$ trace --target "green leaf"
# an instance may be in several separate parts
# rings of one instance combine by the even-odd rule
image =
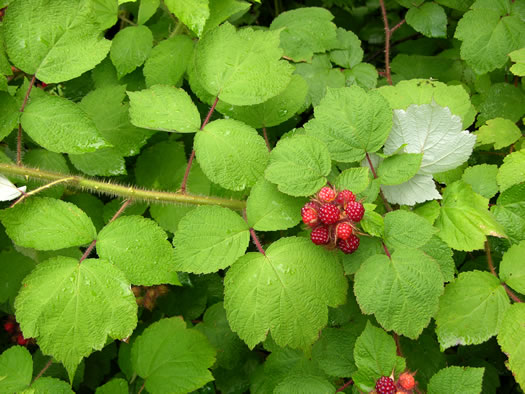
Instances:
[[[445,242],[441,240],[438,236],[434,235],[427,243],[419,249],[438,263],[441,272],[443,276],[444,282],[449,282],[453,281],[456,269],[455,263],[453,259],[453,253],[452,251]]]
[[[363,59],[364,52],[361,47],[361,42],[356,34],[339,27],[337,30],[337,39],[339,43],[336,50],[335,49],[330,52],[330,60],[337,65],[347,69],[352,68],[360,63]]]
[[[250,7],[250,3],[240,0],[209,0],[209,4],[210,16],[206,22],[204,29],[204,32],[208,32],[209,30],[213,29],[230,18],[230,16],[232,20],[239,18],[239,16],[245,13]]]
[[[128,111],[129,104],[121,104],[126,96],[126,86],[118,85],[113,86],[105,86],[94,90],[84,96],[79,106],[86,112],[93,121],[103,138],[113,146],[112,150],[125,157],[136,155],[147,140],[154,132],[148,130],[137,128],[130,123]]]
[[[335,387],[327,380],[317,376],[305,375],[297,375],[295,376],[288,376],[276,386],[273,392],[275,394],[330,394],[334,393]]]
[[[235,106],[224,103],[220,101],[217,107],[217,110],[228,116],[241,121],[255,128],[270,127],[278,125],[293,117],[297,112],[303,108],[308,89],[306,81],[299,75],[292,75],[290,82],[284,91],[262,103],[249,106]]]
[[[482,164],[466,168],[462,176],[462,180],[466,183],[472,186],[473,191],[489,199],[498,193],[498,186],[496,180],[498,169],[497,165]]]
[[[262,177],[253,187],[247,200],[247,211],[248,225],[258,231],[268,231],[285,230],[298,224],[301,220],[301,208],[307,201],[306,199],[293,197],[282,193],[278,191],[277,186],[269,182]]]
[[[15,251],[4,251],[0,253],[0,270],[3,274],[2,286],[0,286],[0,303],[3,303],[7,301],[13,301],[18,293],[22,280],[35,266],[34,261],[27,257]]]
[[[94,350],[101,350],[106,343],[108,335],[112,338],[121,339],[130,336],[137,323],[137,305],[129,283],[122,272],[104,260],[88,259],[79,264],[78,260],[66,257],[56,257],[39,264],[24,280],[22,288],[15,302],[16,315],[25,338],[36,338],[42,352],[53,357],[64,364],[71,380],[80,361]]]
[[[306,348],[317,339],[318,331],[326,325],[328,317],[328,306],[334,307],[345,302],[347,285],[342,268],[335,255],[315,245],[309,239],[292,237],[280,239],[269,246],[265,255],[258,253],[249,253],[239,259],[228,271],[225,278],[225,295],[224,304],[230,326],[251,349],[258,343],[264,340],[269,332],[279,346],[288,346],[292,348]]]
[[[489,89],[482,95],[481,99],[483,100],[479,106],[479,111],[480,113],[477,119],[476,125],[480,125],[494,118],[505,118],[515,123],[519,121],[521,117],[525,114],[525,109],[522,104],[525,99],[525,93],[520,89],[508,83],[501,82],[491,85]]]
[[[45,95],[32,99],[23,112],[21,119],[23,129],[33,140],[43,147],[53,152],[80,154],[111,146],[103,139],[92,120],[88,116],[78,105],[62,97]]]
[[[387,330],[392,330],[413,339],[417,338],[428,324],[438,309],[439,298],[443,292],[443,278],[437,263],[419,250],[413,249],[397,248],[390,259],[384,255],[373,256],[363,263],[355,276],[354,290],[358,303],[365,314],[374,314],[380,324]]]
[[[194,44],[190,37],[186,35],[177,35],[162,41],[151,50],[149,57],[145,60],[143,71],[145,78],[147,87],[159,84],[173,85],[180,86],[182,78],[187,68],[193,53]]]
[[[248,225],[240,216],[229,209],[217,206],[201,206],[187,213],[181,220],[173,240],[175,248],[175,266],[177,270],[196,273],[211,273],[227,267],[234,263],[238,258],[244,254],[248,246],[250,237]]]
[[[451,366],[440,371],[432,377],[428,385],[428,394],[435,394],[446,393],[455,394],[479,394],[482,390],[482,381],[484,372],[484,368],[477,368],[465,367]]]
[[[492,208],[492,212],[497,221],[502,225],[511,242],[516,243],[525,239],[525,183],[512,186],[500,194],[497,201],[497,205]]]
[[[196,73],[202,86],[211,94],[218,97],[224,102],[235,105],[251,105],[261,103],[282,92],[290,82],[293,67],[285,61],[280,59],[283,51],[279,48],[279,31],[255,31],[250,28],[245,28],[238,31],[229,23],[225,24],[207,33],[197,44],[194,57]]]
[[[487,235],[498,237],[505,237],[504,231],[487,209],[489,200],[473,192],[471,186],[461,181],[456,181],[449,186],[444,190],[441,212],[436,222],[435,226],[440,230],[439,235],[449,246],[455,249],[469,251],[482,248]]]
[[[494,149],[500,149],[515,143],[521,136],[521,131],[511,120],[502,118],[487,120],[486,125],[481,127],[474,133],[477,137],[476,145],[494,144]]]
[[[415,213],[421,216],[427,220],[433,225],[439,215],[440,211],[440,205],[436,200],[432,200],[417,206],[413,211]]]
[[[80,155],[70,154],[69,157],[73,165],[79,170],[88,175],[113,176],[124,174],[126,174],[126,167],[124,158],[113,149],[101,149],[94,152],[82,154]]]
[[[350,86],[355,84],[360,87],[366,89],[372,89],[376,87],[378,78],[378,73],[376,67],[368,63],[359,63],[350,69],[342,70],[345,78],[345,86]]]
[[[391,63],[392,74],[396,74],[396,78],[408,80],[422,78],[431,79],[436,79],[443,82],[462,80],[465,67],[464,63],[459,59],[459,47],[455,52],[443,52],[436,56],[429,56],[414,54],[409,54],[401,53],[395,56]]]
[[[436,230],[428,221],[414,213],[408,211],[396,210],[386,214],[384,219],[385,227],[385,233],[384,238],[387,246],[395,249],[404,247],[411,248],[418,248],[423,246],[429,241]]]
[[[166,234],[153,220],[138,216],[123,216],[105,226],[98,235],[96,246],[99,257],[108,261],[120,269],[132,284],[149,286],[167,283],[172,284],[180,284],[178,279],[174,262],[174,252],[167,238]]]
[[[47,83],[57,83],[72,79],[93,68],[105,58],[109,50],[111,42],[103,38],[102,29],[98,24],[94,15],[84,7],[84,2],[77,0],[55,0],[51,6],[47,0],[19,0],[11,4],[4,20],[5,43],[7,48],[7,52],[14,65],[28,74],[35,74],[38,79]]]
[[[172,12],[183,23],[199,37],[202,35],[206,21],[210,17],[209,0],[194,0],[190,2],[186,0],[165,0],[165,3],[170,12]]]
[[[326,176],[331,172],[331,161],[329,152],[325,145],[315,138],[303,135],[297,135],[289,138],[281,139],[272,151],[270,155],[270,161],[266,169],[265,174],[266,179],[273,183],[277,184],[279,191],[294,196],[308,196],[317,192],[327,181]]]
[[[40,377],[37,381],[33,382],[30,387],[26,390],[21,393],[24,394],[46,394],[50,393],[57,394],[75,394],[70,385],[66,382],[62,380],[56,378],[48,377]],[[116,394],[115,392],[111,394]]]
[[[242,357],[247,354],[248,348],[230,328],[223,305],[223,303],[217,303],[208,308],[204,314],[203,321],[195,326],[196,329],[206,335],[211,344],[217,351],[217,366],[228,369],[232,369],[238,367],[240,363],[244,361]]]
[[[521,48],[510,53],[508,55],[512,61],[516,63],[510,69],[510,71],[514,74],[518,76],[525,76],[525,48]]]
[[[229,190],[243,190],[254,185],[262,175],[266,167],[269,155],[264,139],[258,134],[256,130],[241,122],[231,119],[221,119],[209,123],[195,136],[194,145],[197,159],[203,172],[212,182],[216,183]]]
[[[368,168],[362,167],[356,168],[349,168],[341,172],[338,177],[336,181],[336,185],[337,189],[347,189],[355,193],[360,193],[364,191],[369,186],[370,182],[370,172]]]
[[[373,204],[365,204],[365,213],[360,223],[364,231],[369,234],[373,236],[379,237],[383,237],[385,228],[384,220],[382,216],[371,209],[368,206]]]
[[[500,264],[499,272],[501,280],[520,293],[525,294],[525,268],[523,264],[523,256],[525,256],[525,241],[522,241],[519,245],[514,245],[506,251]]]
[[[483,74],[504,66],[508,59],[507,55],[511,52],[525,46],[525,28],[519,15],[509,14],[504,10],[483,8],[471,10],[464,14],[458,23],[454,37],[462,41],[461,48],[461,58],[465,60],[470,67],[478,74]]]
[[[513,185],[521,183],[525,181],[525,149],[519,150],[508,155],[504,158],[503,163],[499,169],[496,179],[501,191],[504,191]]]
[[[153,35],[149,28],[145,26],[129,26],[119,31],[113,38],[110,53],[110,58],[117,71],[118,80],[119,79],[135,70],[138,67],[142,65],[149,55],[153,45]]]
[[[92,222],[87,215],[73,204],[51,198],[34,196],[11,208],[6,209],[0,212],[0,219],[5,227],[8,235],[17,245],[42,250],[55,250],[88,244],[95,238],[96,232]]]
[[[406,81],[402,81],[394,86],[382,86],[378,90],[389,102],[392,109],[401,109],[406,110],[410,105],[414,104],[418,105],[435,103],[442,107],[448,107],[451,113],[462,118],[463,128],[466,128],[472,124],[475,118],[476,112],[470,101],[470,97],[462,85],[449,86],[443,83],[434,80],[416,79]]]
[[[204,335],[196,330],[186,328],[186,323],[179,317],[160,319],[146,328],[133,344],[131,354],[133,367],[136,373],[145,380],[145,387],[151,394],[160,393],[175,392],[180,393],[194,391],[214,378],[208,369],[215,362],[215,352]]]
[[[442,350],[458,345],[468,345],[482,343],[498,333],[506,311],[510,306],[509,298],[499,280],[487,272],[471,271],[461,273],[455,281],[448,284],[439,304],[439,310],[436,316],[436,332]]]
[[[0,356],[0,384],[3,393],[15,393],[20,391],[31,383],[33,368],[33,363],[30,352],[26,348],[19,346],[13,346],[3,352]]]
[[[130,109],[129,111],[131,123],[138,127],[156,130],[184,132],[195,132],[199,130],[201,121],[199,111],[188,94],[182,89],[165,85],[154,85],[148,89],[137,92],[127,92],[130,99]]]
[[[315,7],[305,7],[284,12],[278,15],[270,25],[270,29],[280,31],[280,42],[286,56],[290,58],[295,62],[306,61],[311,61],[314,53],[323,53],[338,46],[336,31],[336,25],[331,21],[334,17],[329,11],[323,8]]]
[[[139,6],[137,24],[141,25],[148,21],[155,13],[160,4],[160,0],[141,0]]]
[[[386,158],[382,161],[377,169],[377,174],[380,180],[380,183],[386,185],[397,185],[406,182],[415,175],[420,169],[423,157],[423,153],[402,153],[400,154],[395,154]]]
[[[2,109],[0,116],[0,141],[7,137],[11,132],[17,125],[20,114],[19,109],[20,109],[16,99],[6,92],[0,92],[0,106]]]
[[[412,27],[417,31],[428,37],[446,37],[446,33],[447,17],[444,10],[440,5],[433,3],[425,3],[418,7],[414,7],[409,9],[405,16],[407,24]]]
[[[115,378],[101,386],[97,387],[95,394],[129,394],[129,389],[127,381],[121,378]]]
[[[91,10],[94,15],[97,22],[102,30],[108,29],[115,25],[118,19],[118,8],[119,4],[118,1],[112,0],[91,0],[88,4]]]
[[[315,118],[324,127],[313,134],[324,141],[327,145],[335,160],[342,161],[356,161],[352,160],[344,160],[344,155],[350,153],[350,158],[354,153],[355,149],[365,152],[374,152],[381,148],[385,142],[392,127],[392,113],[388,101],[375,91],[366,92],[363,88],[352,86],[347,88],[329,89],[319,105],[314,108]],[[342,151],[340,146],[350,146],[349,152]]]
[[[522,356],[525,349],[525,305],[522,303],[514,303],[507,311],[503,318],[500,330],[498,334],[497,339],[502,351],[508,355],[508,367],[512,372],[515,379],[522,388],[525,387],[525,362]]]

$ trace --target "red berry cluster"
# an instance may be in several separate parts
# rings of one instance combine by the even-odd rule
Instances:
[[[377,394],[411,394],[415,388],[416,382],[414,378],[415,372],[403,372],[395,383],[393,379],[393,373],[390,377],[384,376],[377,380],[375,388]]]
[[[3,323],[4,330],[10,335],[12,342],[15,342],[22,346],[26,346],[31,343],[32,339],[25,339],[20,329],[19,324],[16,322],[13,316],[10,316],[7,321]]]
[[[303,207],[301,211],[303,222],[312,228],[311,241],[317,245],[330,245],[338,248],[346,254],[353,253],[359,247],[359,239],[356,234],[361,234],[356,227],[356,223],[362,220],[364,213],[364,208],[361,202],[356,201],[355,195],[347,189],[337,192],[333,187],[325,186],[307,203]]]

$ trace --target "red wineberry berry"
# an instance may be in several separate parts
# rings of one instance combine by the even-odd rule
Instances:
[[[12,334],[14,332],[15,328],[15,323],[11,321],[6,321],[3,326],[6,332],[9,332],[7,333]]]
[[[321,226],[313,230],[311,234],[311,239],[314,244],[319,245],[327,244],[329,241],[329,231],[327,227]]]
[[[345,207],[347,203],[355,201],[356,198],[354,194],[350,191],[346,189],[345,189],[338,193],[335,202]]]
[[[345,240],[349,238],[352,234],[353,230],[351,226],[347,223],[343,222],[343,223],[338,224],[336,228],[336,234],[338,239],[342,239]]]
[[[345,211],[349,219],[355,222],[358,222],[362,220],[365,210],[363,206],[360,202],[354,202],[349,202],[346,207]]]
[[[382,376],[376,383],[375,388],[377,393],[380,394],[394,394],[396,393],[396,389],[393,381],[390,377]]]
[[[312,227],[316,224],[318,220],[317,221],[318,214],[316,204],[309,202],[302,207],[301,212],[302,219],[304,223],[311,227]]]
[[[17,343],[22,346],[25,346],[27,344],[28,340],[24,338],[25,337],[21,334],[23,333],[19,333],[17,337]]]
[[[340,210],[337,206],[330,204],[326,204],[322,206],[321,207],[319,211],[319,218],[323,223],[328,224],[332,224],[337,222],[340,218]]]
[[[398,381],[400,386],[404,389],[407,390],[412,390],[415,386],[415,380],[412,374],[407,372],[403,372],[400,376]]]
[[[358,237],[356,235],[352,234],[347,238],[349,239],[339,239],[337,243],[337,247],[346,254],[350,254],[354,252],[358,249],[360,241]]]
[[[320,201],[328,203],[333,201],[336,197],[336,192],[331,188],[327,186],[325,186],[319,191],[318,196],[318,197]]]

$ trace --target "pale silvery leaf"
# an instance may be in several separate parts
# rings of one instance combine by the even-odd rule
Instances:
[[[397,185],[382,185],[381,188],[385,197],[390,203],[408,205],[414,205],[421,202],[437,199],[441,199],[441,195],[437,190],[435,184],[431,175],[416,174],[416,175],[404,183]]]
[[[18,188],[5,177],[2,175],[0,175],[0,201],[9,201],[14,199],[20,196],[26,190],[25,186]]]

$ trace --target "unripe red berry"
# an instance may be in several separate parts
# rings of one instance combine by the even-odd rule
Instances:
[[[337,243],[337,247],[346,254],[350,254],[354,252],[358,249],[360,241],[358,237],[356,235],[352,234],[346,240],[342,239],[339,239]]]
[[[396,393],[396,389],[393,381],[390,377],[382,376],[376,383],[375,388],[377,393],[380,394],[394,394]]]
[[[15,328],[15,323],[11,321],[6,321],[3,326],[6,332],[10,333],[9,334],[13,333],[13,332]]]
[[[319,200],[320,200],[327,203],[332,202],[336,198],[336,194],[334,190],[332,188],[325,186],[319,191],[318,196]]]
[[[400,376],[398,381],[400,386],[404,389],[407,390],[412,390],[415,386],[415,380],[412,374],[407,372],[403,372]]]
[[[326,224],[332,224],[337,222],[340,218],[340,210],[337,206],[330,204],[325,204],[320,208],[318,216],[321,221]]]
[[[352,235],[353,230],[351,226],[347,223],[343,222],[343,223],[338,224],[336,228],[336,234],[338,239],[346,240],[347,239]]]
[[[350,202],[354,202],[356,198],[354,194],[350,191],[346,189],[345,189],[338,193],[338,194],[335,201],[344,207]]]
[[[327,244],[329,241],[329,229],[323,226],[320,226],[318,227],[312,231],[311,235],[311,239],[314,244],[319,245]]]
[[[21,334],[23,333],[19,333],[17,337],[17,343],[22,346],[25,346],[27,344],[28,340],[24,338],[25,337]]]
[[[363,206],[360,202],[354,202],[349,202],[346,207],[345,211],[349,219],[355,222],[358,222],[362,220],[365,210]]]
[[[304,223],[311,227],[312,227],[316,224],[318,220],[317,219],[318,215],[317,208],[315,204],[310,202],[306,204],[302,207],[301,212],[302,219]]]

